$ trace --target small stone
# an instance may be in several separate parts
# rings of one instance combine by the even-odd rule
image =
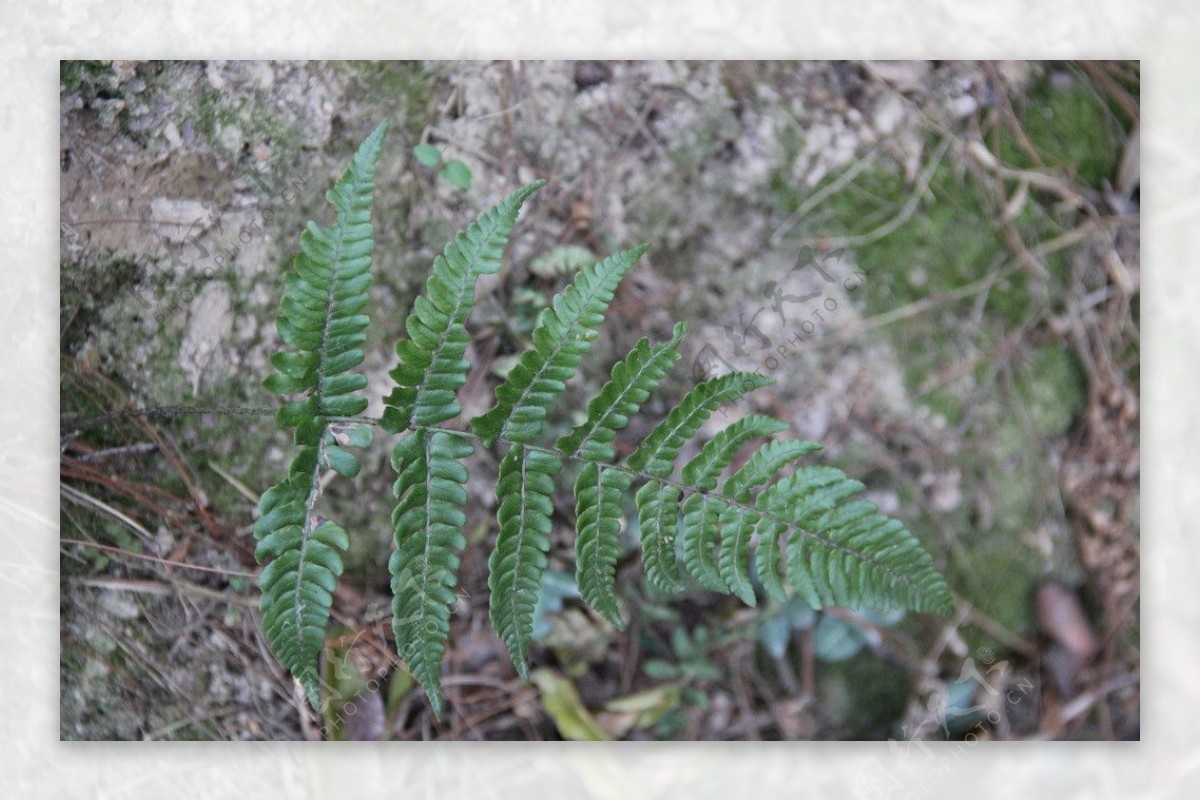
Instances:
[[[163,136],[172,149],[182,147],[183,141],[180,131],[174,122],[168,121],[165,125],[162,132]]]
[[[128,594],[116,591],[104,591],[99,596],[99,607],[114,618],[128,620],[136,619],[140,614],[140,610],[135,600]]]
[[[978,101],[970,95],[964,95],[951,99],[947,104],[947,109],[955,118],[963,118],[974,112],[978,107]]]
[[[222,128],[219,135],[219,140],[222,146],[227,150],[234,153],[240,151],[244,143],[244,136],[242,131],[237,125],[230,125]]]
[[[180,243],[194,239],[215,223],[215,213],[212,208],[197,200],[187,199],[155,198],[151,203],[151,220],[169,243]]]
[[[898,93],[886,92],[879,97],[875,107],[873,117],[874,126],[882,134],[886,136],[896,131],[904,115],[904,104]]]
[[[602,61],[580,61],[575,64],[574,79],[577,89],[581,91],[605,82],[611,78],[612,71],[609,65]]]

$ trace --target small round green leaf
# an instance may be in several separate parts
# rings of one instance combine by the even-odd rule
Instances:
[[[457,159],[453,159],[446,163],[439,172],[440,176],[453,185],[461,189],[466,190],[470,188],[472,183],[472,173],[465,163]]]
[[[438,148],[432,145],[426,144],[422,144],[414,147],[412,152],[417,161],[423,165],[429,167],[433,167],[439,164],[441,160],[441,154]]]

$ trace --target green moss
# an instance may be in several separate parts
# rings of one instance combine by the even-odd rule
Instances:
[[[1024,96],[1016,99],[1014,104],[1025,135],[1047,167],[1060,169],[1095,188],[1101,188],[1105,180],[1111,180],[1121,151],[1120,144],[1124,135],[1121,123],[1108,107],[1102,95],[1083,76],[1060,72],[1055,75],[1047,74],[1037,81]],[[1006,127],[1002,132],[1000,154],[1003,162],[1022,168],[1033,168],[1035,164]]]
[[[1033,635],[1031,607],[1033,593],[1038,583],[1045,578],[1045,570],[1039,555],[1015,534],[993,532],[970,537],[963,545],[967,555],[947,569],[947,581],[973,606],[1008,630],[1023,636]],[[995,645],[986,636],[970,645]]]
[[[1064,347],[1057,345],[1036,347],[1022,363],[1016,377],[1016,399],[1038,436],[1049,439],[1060,436],[1066,432],[1075,416],[1083,407],[1085,396],[1085,378],[1074,356]]]
[[[903,669],[891,661],[863,651],[857,656],[844,662],[822,663],[817,675],[818,694],[828,715],[837,722],[835,733],[836,739],[870,740],[882,740],[886,738],[893,725],[902,718],[912,689],[911,680]]]
[[[970,300],[942,304],[875,332],[890,342],[901,361],[909,394],[968,435],[957,463],[968,502],[944,514],[928,510],[913,522],[913,531],[941,531],[950,542],[947,579],[964,598],[1012,631],[1030,634],[1030,600],[1034,587],[1045,575],[1046,557],[1032,545],[1032,536],[1049,513],[1047,490],[1056,480],[1045,458],[1046,440],[1063,435],[1082,406],[1084,379],[1068,350],[1055,344],[1033,348],[1022,342],[999,344],[1006,334],[1027,323],[1045,294],[1057,298],[1066,283],[1067,250],[1045,259],[1050,278],[1032,278],[1024,271],[1014,272],[977,296],[982,302],[978,315]],[[862,292],[868,315],[882,315],[974,283],[1015,258],[1001,236],[995,206],[969,174],[959,175],[948,158],[932,175],[928,193],[910,217],[889,234],[854,250],[854,261],[868,276]],[[899,215],[914,191],[898,166],[882,163],[869,167],[810,214],[798,236],[861,237]],[[1030,246],[1060,234],[1072,221],[1043,205],[1033,193],[1013,220],[1019,236]],[[793,212],[803,199],[793,195],[781,171],[772,183],[772,195],[782,212]],[[1000,359],[1013,365],[1011,394],[995,381]],[[916,484],[903,493],[906,507],[925,508],[928,500]]]
[[[60,64],[60,95],[70,94],[80,90],[86,85],[95,83],[102,79],[110,78],[113,74],[111,61],[85,60],[62,60]]]
[[[60,329],[62,336],[60,347],[62,354],[74,354],[89,341],[93,330],[100,322],[103,311],[124,296],[133,293],[144,272],[143,267],[128,259],[99,259],[96,263],[82,262],[64,262],[60,264]],[[141,292],[138,297],[150,294]]]
[[[870,313],[881,313],[946,290],[957,289],[986,275],[1001,248],[989,215],[970,186],[952,174],[949,165],[938,166],[928,188],[933,198],[924,199],[910,219],[890,234],[855,252],[859,265],[869,276],[865,288]],[[849,189],[832,197],[826,209],[830,231],[834,236],[862,236],[899,213],[913,191],[898,170],[880,168],[867,171]]]
[[[960,460],[964,483],[979,500],[976,507],[962,509],[943,525],[956,537],[947,574],[948,581],[973,605],[1011,631],[1026,635],[1032,634],[1030,603],[1034,588],[1046,575],[1048,557],[1033,547],[1032,538],[1050,511],[1048,490],[1057,480],[1046,458],[1045,429],[1030,429],[1030,413],[1016,397],[998,410],[998,417],[985,419],[983,428],[964,450]],[[1047,362],[1047,369],[1057,374],[1060,370]],[[1063,386],[1063,394],[1076,394],[1072,390]],[[1063,417],[1057,417],[1056,425],[1063,425]]]
[[[351,91],[354,96],[380,99],[389,114],[399,113],[399,121],[415,141],[430,121],[432,110],[430,106],[432,94],[423,64],[418,61],[346,61],[331,63],[336,68],[349,73],[356,84]]]

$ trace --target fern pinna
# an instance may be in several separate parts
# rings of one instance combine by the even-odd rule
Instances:
[[[294,429],[298,453],[285,480],[262,495],[256,531],[258,560],[268,562],[261,575],[263,624],[273,651],[318,703],[318,666],[347,534],[315,511],[326,468],[353,477],[360,465],[346,447],[367,445],[374,422],[396,437],[390,461],[396,472],[392,521],[394,548],[389,561],[397,651],[441,717],[440,670],[454,607],[460,553],[465,544],[467,460],[476,446],[505,448],[496,485],[498,529],[489,561],[490,618],[523,681],[527,679],[535,606],[550,547],[554,495],[561,475],[574,474],[577,579],[582,601],[614,625],[624,626],[615,588],[624,494],[634,486],[645,578],[663,592],[679,591],[689,581],[755,605],[759,588],[777,599],[797,595],[812,606],[893,606],[945,614],[950,596],[928,553],[903,525],[857,497],[865,487],[831,466],[790,466],[821,448],[810,441],[777,438],[788,425],[768,416],[749,414],[722,430],[677,470],[680,453],[715,410],[772,381],[761,374],[733,372],[697,384],[626,459],[618,459],[612,443],[679,358],[687,326],[680,322],[665,342],[643,339],[611,369],[611,377],[587,406],[586,420],[555,440],[546,439],[546,417],[589,350],[621,280],[647,250],[646,245],[620,252],[582,270],[541,314],[528,347],[496,390],[493,408],[461,424],[456,394],[467,380],[467,322],[479,276],[499,271],[503,252],[524,202],[545,183],[540,180],[518,189],[459,233],[438,256],[407,321],[381,420],[363,419],[365,376],[348,371],[362,363],[372,241],[370,219],[374,167],[386,128],[382,124],[361,146],[344,176],[328,195],[337,217],[330,229],[310,224],[289,274],[277,325],[289,349],[275,355],[267,387],[282,395],[303,395],[280,408],[279,422]],[[731,470],[735,455],[752,439],[766,439],[741,467]]]

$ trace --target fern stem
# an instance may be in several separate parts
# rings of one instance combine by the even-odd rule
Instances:
[[[314,526],[313,516],[316,503],[321,493],[320,475],[322,468],[322,457],[326,446],[323,432],[317,444],[312,477],[309,482],[309,494],[306,501],[298,564],[304,566]],[[294,593],[294,601],[297,637],[303,630],[303,619],[304,607],[303,592],[305,577],[303,569],[297,569]]]

